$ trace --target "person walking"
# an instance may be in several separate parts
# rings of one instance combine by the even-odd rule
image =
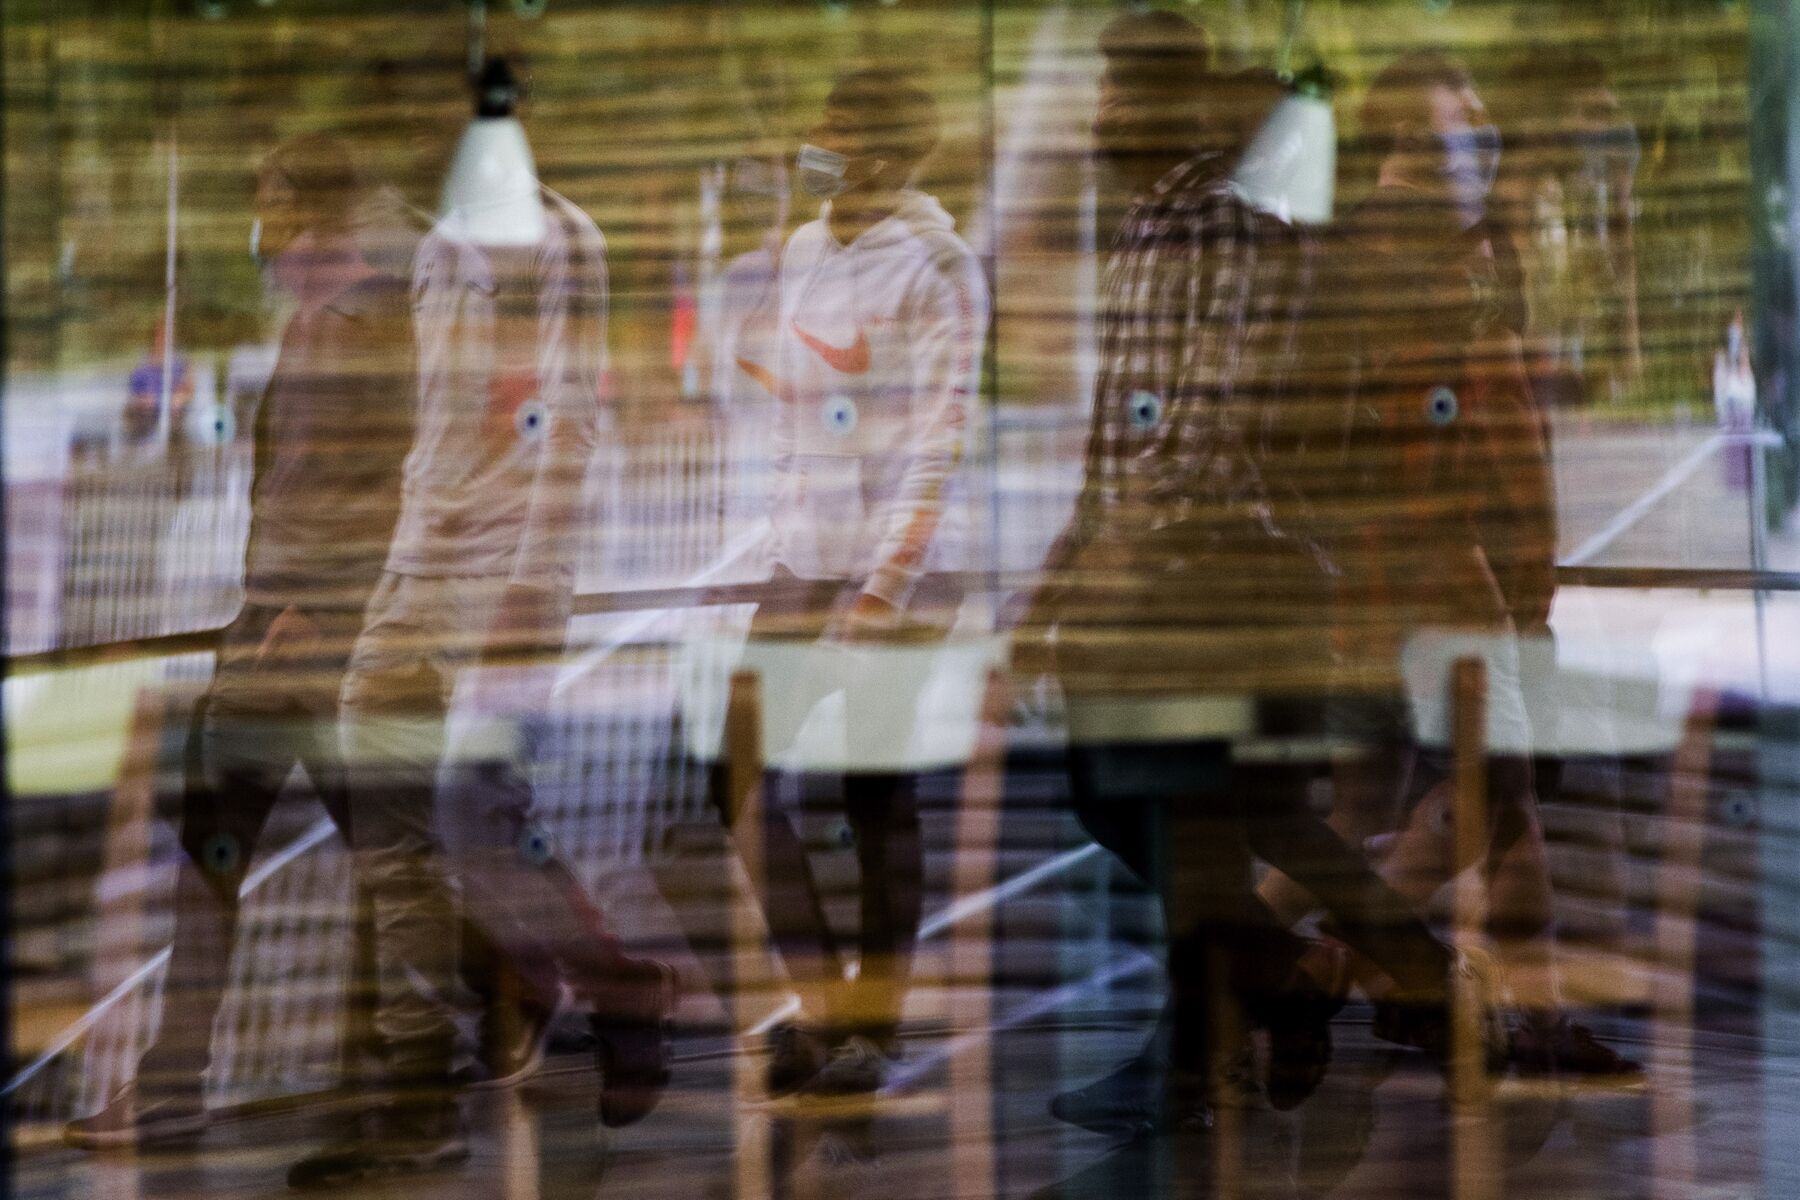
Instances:
[[[988,319],[988,293],[981,265],[937,200],[912,186],[940,134],[934,99],[901,72],[870,68],[839,79],[797,160],[798,184],[823,202],[819,216],[793,233],[780,258],[774,336],[761,342],[766,361],[741,342],[735,366],[775,396],[772,527],[766,549],[771,597],[758,607],[750,637],[814,641],[827,658],[844,646],[944,637],[964,598],[954,576],[971,531],[963,475]],[[766,808],[764,911],[802,1003],[801,1017],[775,1030],[767,1080],[771,1093],[872,1093],[881,1087],[898,1052],[901,1012],[921,915],[923,868],[917,778],[906,772],[851,772],[826,778],[774,773],[767,792],[785,799],[826,786],[838,790],[857,850],[861,925],[854,977],[830,929],[793,815],[777,801]],[[771,723],[794,732],[820,696],[799,693],[766,697]],[[871,719],[852,705],[845,720],[853,725]],[[718,788],[728,825],[739,818]]]
[[[261,252],[276,284],[291,295],[295,306],[257,414],[244,606],[220,637],[215,672],[190,730],[185,768],[175,919],[160,1032],[129,1083],[98,1113],[67,1126],[67,1141],[86,1148],[132,1145],[197,1134],[207,1126],[204,1092],[214,1024],[225,999],[239,913],[238,893],[269,817],[296,763],[347,841],[354,841],[340,745],[340,689],[367,602],[377,586],[399,508],[401,464],[412,439],[413,342],[406,283],[368,263],[350,229],[362,184],[342,143],[317,133],[288,142],[269,155],[258,172],[255,204]],[[360,969],[353,972],[353,992],[368,982]]]

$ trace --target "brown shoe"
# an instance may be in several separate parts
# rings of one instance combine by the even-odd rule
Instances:
[[[655,1108],[670,1079],[672,1020],[678,997],[676,975],[672,968],[660,962],[647,963],[648,974],[628,1012],[617,1014],[595,1012],[590,1019],[596,1042],[596,1068],[601,1078],[599,1118],[609,1128],[625,1127],[643,1119]]]
[[[70,1146],[88,1150],[127,1148],[192,1140],[200,1136],[209,1125],[209,1117],[200,1088],[152,1092],[128,1083],[96,1114],[67,1123],[63,1132],[64,1141]]]

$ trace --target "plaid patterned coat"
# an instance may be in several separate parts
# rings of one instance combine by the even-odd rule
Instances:
[[[1247,205],[1229,185],[1221,157],[1207,153],[1178,165],[1133,204],[1120,228],[1104,275],[1097,377],[1083,488],[1073,518],[1051,552],[1019,649],[1020,665],[1055,670],[1068,691],[1292,690],[1316,678],[1329,645],[1317,636],[1331,569],[1306,532],[1305,500],[1290,463],[1304,442],[1288,410],[1315,250],[1297,230]]]

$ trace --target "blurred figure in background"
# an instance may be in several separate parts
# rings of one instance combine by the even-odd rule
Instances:
[[[411,442],[413,339],[405,282],[375,269],[361,253],[350,228],[361,184],[342,143],[312,134],[289,142],[268,157],[259,174],[255,200],[262,255],[295,306],[257,416],[245,606],[221,636],[215,672],[190,733],[180,834],[183,851],[176,892],[176,918],[160,1036],[141,1061],[136,1080],[94,1117],[69,1126],[68,1141],[86,1147],[126,1145],[197,1133],[206,1126],[203,1086],[213,1028],[228,982],[239,908],[238,894],[266,821],[296,763],[347,840],[354,844],[339,743],[339,694],[354,640],[385,560],[399,505],[401,463]]]
[[[1742,437],[1754,433],[1757,411],[1757,384],[1751,362],[1743,312],[1738,310],[1728,325],[1723,347],[1714,354],[1712,397],[1720,433]],[[1726,485],[1737,495],[1750,493],[1754,471],[1752,455],[1759,452],[1749,444],[1728,447],[1723,453],[1723,468]]]
[[[1543,45],[1513,65],[1501,82],[1505,90],[1488,89],[1507,144],[1495,193],[1496,223],[1517,249],[1526,314],[1522,329],[1524,364],[1552,467],[1556,458],[1555,427],[1560,414],[1579,430],[1583,411],[1641,399],[1646,368],[1640,323],[1637,253],[1639,134],[1603,62],[1586,51]],[[1595,851],[1573,883],[1584,913],[1576,935],[1623,931],[1628,883],[1622,764],[1584,763],[1572,769],[1560,759],[1539,753],[1534,759],[1534,784],[1540,804],[1556,804],[1564,829]],[[1526,627],[1521,635],[1541,638],[1540,657],[1561,657],[1551,630]],[[1748,448],[1721,453],[1728,479],[1734,461],[1747,463]],[[1579,606],[1589,601],[1578,592],[1567,601]]]
[[[165,385],[168,391],[167,428],[171,442],[179,439],[185,430],[186,416],[195,391],[195,383],[188,358],[178,353],[171,356],[167,343],[167,320],[160,316],[151,329],[151,349],[131,372],[122,419],[124,440],[128,446],[141,446],[152,442],[163,425]]]
[[[1531,733],[1520,677],[1520,637],[1545,637],[1555,584],[1554,499],[1542,418],[1529,388],[1521,345],[1524,311],[1510,242],[1491,214],[1501,139],[1465,68],[1442,55],[1421,52],[1396,61],[1375,79],[1363,103],[1363,129],[1377,173],[1374,191],[1335,231],[1322,267],[1307,355],[1309,433],[1326,465],[1309,475],[1311,534],[1335,562],[1333,732],[1366,752],[1341,763],[1334,778],[1332,824],[1357,844],[1390,832],[1380,873],[1411,902],[1422,906],[1463,867],[1452,854],[1451,787],[1445,755],[1420,751],[1401,656],[1416,634],[1450,631],[1483,635],[1488,653],[1490,829],[1481,861],[1490,887],[1490,923],[1525,1018],[1512,1041],[1522,1067],[1626,1075],[1637,1069],[1561,1015],[1554,952],[1551,883],[1532,770]],[[1376,1029],[1385,1038],[1436,1050],[1443,1030],[1384,1009]],[[1306,907],[1304,881],[1273,878],[1261,890],[1284,920]]]
[[[771,565],[770,598],[757,611],[751,637],[819,640],[825,656],[838,644],[943,635],[962,604],[961,586],[947,576],[968,533],[959,479],[966,458],[988,317],[987,287],[979,263],[937,201],[911,185],[939,138],[937,105],[900,72],[864,69],[838,81],[797,160],[800,187],[824,201],[819,217],[797,229],[781,254],[772,329],[748,323],[731,355],[735,370],[775,398],[773,527],[764,552]],[[906,774],[852,773],[829,779],[772,777],[767,815],[765,913],[802,1002],[802,1017],[775,1031],[767,1081],[771,1092],[869,1093],[879,1089],[899,1051],[898,1028],[921,913],[923,864],[916,778]],[[839,788],[859,858],[862,919],[856,972],[851,976],[827,921],[802,841],[784,804],[813,786]],[[775,693],[765,703],[771,720],[795,730],[819,697]]]
[[[1624,402],[1642,382],[1645,366],[1640,323],[1636,236],[1636,177],[1641,157],[1639,133],[1614,88],[1605,65],[1588,55],[1547,49],[1513,69],[1500,111],[1509,144],[1494,201],[1518,242],[1529,320],[1525,331],[1525,361],[1538,403],[1547,410]]]

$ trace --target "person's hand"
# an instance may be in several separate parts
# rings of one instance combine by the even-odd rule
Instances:
[[[483,651],[485,657],[543,650],[554,650],[560,646],[565,632],[566,619],[555,593],[547,589],[515,583],[508,585],[489,627]]]
[[[321,641],[322,632],[318,624],[298,608],[290,605],[271,621],[257,650],[255,660],[260,664],[272,659],[296,658],[315,650]]]
[[[880,597],[867,592],[860,594],[841,619],[840,636],[843,640],[852,642],[870,640],[893,631],[901,623],[902,609]]]

